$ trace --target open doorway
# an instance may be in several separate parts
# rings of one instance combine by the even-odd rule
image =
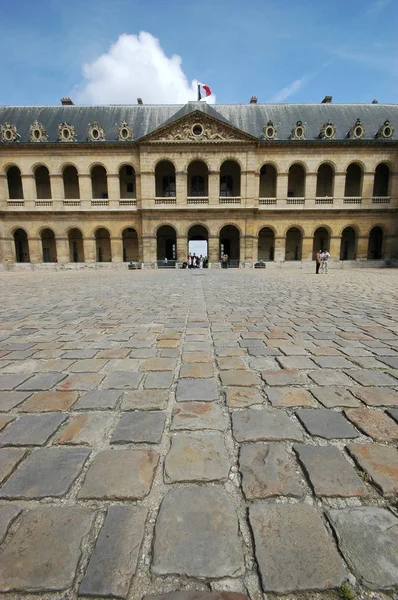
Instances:
[[[201,264],[204,269],[208,266],[208,231],[204,226],[200,225],[195,225],[190,228],[188,235],[188,253],[191,257],[191,265],[192,263],[192,257],[194,257],[194,266],[200,267]]]

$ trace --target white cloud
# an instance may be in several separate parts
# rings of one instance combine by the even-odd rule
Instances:
[[[183,104],[190,100],[197,100],[197,88],[196,81],[189,82],[182,68],[182,58],[178,55],[167,57],[159,42],[151,33],[142,31],[138,35],[122,34],[110,48],[108,52],[100,56],[90,64],[85,64],[83,68],[84,80],[74,94],[79,103],[94,104],[134,104],[137,97],[141,97],[145,104],[166,104],[170,103]],[[215,95],[207,97],[207,102],[215,103]]]
[[[267,102],[270,103],[275,103],[282,102],[295,93],[302,87],[306,80],[308,76],[303,76],[302,78],[294,81],[287,86],[276,92]]]

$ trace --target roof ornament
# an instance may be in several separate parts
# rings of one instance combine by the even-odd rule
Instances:
[[[336,127],[334,123],[328,119],[327,123],[323,124],[319,136],[322,139],[335,139],[336,133]]]
[[[296,140],[305,140],[306,138],[306,127],[302,122],[301,120],[300,120],[296,122],[291,131],[291,139]]]
[[[350,129],[348,133],[348,137],[351,139],[359,139],[363,138],[365,134],[365,130],[362,122],[358,117],[355,123]]]
[[[30,140],[32,142],[47,142],[48,138],[44,125],[36,120],[35,119],[34,123],[30,126],[29,134]]]
[[[97,121],[93,121],[93,123],[90,123],[88,127],[88,141],[92,141],[94,142],[101,141],[105,141],[105,137],[103,128],[102,127]]]
[[[58,140],[62,142],[75,142],[76,140],[75,127],[65,122],[58,126]]]
[[[272,120],[269,120],[266,126],[263,127],[263,134],[264,138],[268,140],[272,140],[277,138],[277,127],[274,125]]]
[[[15,142],[19,141],[20,137],[20,135],[18,134],[16,126],[7,122],[2,125],[1,126],[1,138],[3,142]]]
[[[133,132],[131,124],[130,124],[125,121],[123,121],[121,125],[118,126],[118,137],[119,141],[132,141],[133,139]]]
[[[389,120],[386,120],[383,125],[379,128],[377,135],[378,138],[390,139],[392,138],[394,133],[394,129],[391,124]]]

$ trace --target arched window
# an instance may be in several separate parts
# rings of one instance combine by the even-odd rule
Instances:
[[[166,266],[170,267],[175,265],[175,261],[177,258],[177,241],[176,230],[171,225],[163,225],[157,231],[157,256],[158,266]]]
[[[316,198],[323,198],[328,197],[332,198],[334,193],[334,170],[331,165],[326,163],[319,166],[317,175]]]
[[[92,194],[92,199],[108,199],[107,174],[105,168],[101,165],[95,165],[91,170]]]
[[[239,164],[231,160],[229,160],[224,162],[221,166],[220,173],[220,197],[228,197],[226,196],[240,197],[241,193],[240,188],[241,170]]]
[[[130,165],[123,165],[119,170],[120,194],[120,198],[125,199],[132,199],[136,198],[136,189],[135,172],[134,168]]]
[[[274,165],[266,164],[261,167],[260,174],[260,183],[259,198],[276,198],[276,193],[277,173]]]
[[[346,173],[345,189],[344,193],[345,197],[361,197],[362,193],[362,169],[360,165],[356,163],[353,163],[348,166]]]
[[[69,248],[69,258],[70,262],[84,262],[84,255],[83,236],[81,231],[77,228],[73,228],[68,232]]]
[[[240,259],[240,233],[238,228],[232,225],[226,225],[221,229],[220,234],[220,257],[225,254],[228,255],[229,262],[228,263],[230,267],[234,267],[238,268]]]
[[[80,194],[78,173],[76,167],[71,165],[64,167],[63,172],[64,198],[67,199],[80,199]]]
[[[112,262],[111,247],[110,234],[108,230],[104,228],[100,228],[95,231],[96,251],[96,256],[97,262]]]
[[[373,197],[387,197],[389,194],[389,190],[390,170],[387,164],[381,163],[376,167],[374,179]]]
[[[188,181],[187,179],[188,186],[187,193],[188,197],[208,197],[208,167],[204,162],[200,161],[194,161],[189,164],[188,170]]]
[[[7,171],[8,195],[9,199],[23,199],[23,191],[21,174],[20,169],[16,166],[10,166]]]
[[[296,197],[301,198],[305,197],[305,180],[306,176],[305,171],[302,165],[298,164],[294,164],[289,168],[288,181],[288,197]]]
[[[51,229],[47,228],[41,232],[42,250],[42,256],[43,262],[57,262],[56,242],[54,233]]]
[[[122,233],[123,251],[123,262],[129,262],[131,261],[136,262],[139,260],[139,252],[138,237],[137,232],[133,227],[129,227],[124,229]]]
[[[356,260],[356,249],[357,245],[356,234],[355,230],[351,227],[347,227],[343,230],[342,234],[340,252],[340,260],[344,261],[347,260]]]
[[[35,178],[37,199],[51,199],[51,188],[49,172],[48,168],[45,166],[38,166],[35,171]]]
[[[169,197],[176,198],[176,180],[175,169],[174,165],[169,161],[165,160],[160,162],[156,165],[155,173],[156,187],[156,197]]]

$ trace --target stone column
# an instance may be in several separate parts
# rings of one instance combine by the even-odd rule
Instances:
[[[367,259],[368,251],[368,246],[369,240],[368,236],[358,236],[357,243],[357,259]]]
[[[275,237],[274,240],[275,243],[274,248],[274,261],[277,262],[284,262],[285,260],[286,246],[286,237]]]
[[[313,237],[307,236],[303,236],[302,241],[302,261],[305,261],[312,260],[313,246]]]
[[[142,205],[142,198],[141,179],[141,175],[140,173],[136,173],[135,178],[135,185],[136,193],[137,207],[141,207]]]
[[[258,193],[257,180],[256,175],[254,171],[246,170],[248,171],[242,171],[241,176],[241,191],[242,205],[251,207],[255,204],[257,207],[258,203]]]
[[[86,263],[95,263],[96,261],[96,245],[95,238],[88,237],[84,237],[83,239],[84,255],[84,259]]]
[[[241,236],[240,253],[240,263],[243,263],[243,266],[248,267],[252,267],[254,263],[253,252],[253,245],[257,237],[249,234],[244,235],[246,236]]]
[[[277,203],[286,202],[286,200],[288,193],[288,173],[279,173],[277,177],[277,182],[276,186],[277,188],[276,193],[277,199]]]
[[[187,173],[184,171],[176,172],[176,204],[180,206],[187,206]]]
[[[109,206],[115,208],[119,208],[120,190],[120,186],[119,175],[114,173],[108,173],[107,179]]]
[[[4,174],[0,174],[0,206],[6,206],[6,202],[9,197],[8,185],[7,180],[7,176]]]
[[[177,246],[177,261],[178,263],[182,263],[187,260],[188,246],[188,242],[186,236],[177,236],[176,244]]]
[[[64,237],[56,237],[56,250],[57,262],[62,264],[70,262],[69,239]]]
[[[210,171],[208,178],[208,185],[209,205],[219,205],[220,181],[220,171]]]
[[[220,265],[220,247],[219,236],[209,236],[208,240],[209,266],[211,268],[218,268]]]
[[[91,177],[89,173],[79,173],[79,179],[80,197],[81,201],[87,201],[91,202],[92,196],[92,190]]]
[[[333,236],[331,237],[330,238],[330,245],[329,252],[331,256],[330,259],[334,262],[339,261],[340,259],[341,240],[341,236]]]
[[[63,178],[62,174],[53,173],[55,174],[50,174],[51,197],[53,201],[62,201],[64,198],[64,193]]]
[[[317,183],[317,173],[309,173],[306,175],[305,190],[305,205],[308,207],[315,206],[316,189]]]
[[[123,262],[123,241],[121,237],[112,237],[110,238],[111,250],[111,262],[119,262],[117,263]]]
[[[143,242],[142,235],[138,235],[138,262],[141,263],[143,262]]]
[[[362,189],[362,204],[370,206],[372,205],[373,190],[374,182],[374,172],[366,172],[363,174]]]
[[[336,172],[334,179],[334,204],[340,205],[344,204],[343,200],[345,191],[345,186],[346,172]]]
[[[252,238],[252,255],[253,267],[255,263],[258,262],[258,249],[259,239],[257,235],[253,235]]]
[[[142,235],[142,242],[143,254],[142,261],[145,266],[155,266],[156,262],[156,236],[146,235]]]
[[[34,206],[34,202],[37,198],[36,189],[35,179],[33,174],[22,174],[21,176],[22,180],[23,194],[25,202],[25,205],[29,205]]]
[[[141,178],[140,176],[141,184],[141,207],[147,208],[154,205],[154,200],[156,196],[156,184],[155,173],[152,171],[147,172],[145,171],[141,171]]]
[[[32,237],[28,238],[29,249],[30,263],[39,263],[43,262],[42,242],[40,238]]]

